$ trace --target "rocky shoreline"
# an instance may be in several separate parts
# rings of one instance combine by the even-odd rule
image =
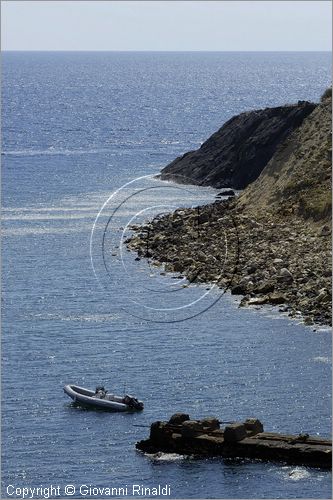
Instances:
[[[239,306],[260,306],[266,304],[278,305],[280,310],[300,319],[309,325],[331,325],[331,252],[330,227],[307,224],[297,216],[280,217],[267,211],[263,214],[250,215],[243,209],[238,207],[235,199],[229,199],[195,208],[178,210],[153,221],[143,226],[133,228],[136,234],[126,242],[129,248],[137,252],[139,258],[149,258],[153,265],[165,267],[160,273],[173,272],[186,277],[190,283],[216,283],[220,288],[227,289],[233,294],[243,296]]]
[[[212,283],[234,294],[243,296],[240,305],[260,306],[266,304],[278,305],[280,309],[293,317],[302,318],[306,324],[331,325],[331,197],[332,121],[331,117],[332,89],[328,88],[317,105],[301,102],[293,107],[265,109],[239,115],[231,119],[196,152],[190,152],[163,169],[160,178],[173,181],[175,176],[192,183],[227,188],[247,187],[239,195],[196,208],[177,210],[140,228],[134,228],[138,233],[128,241],[128,246],[157,265],[164,265],[163,273],[169,271],[179,273],[191,282]],[[223,191],[221,195],[234,194]]]

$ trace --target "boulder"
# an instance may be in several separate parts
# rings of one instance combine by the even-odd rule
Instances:
[[[202,224],[209,221],[210,219],[210,214],[208,213],[201,213],[200,215],[199,213],[197,220],[199,224]]]
[[[325,301],[325,300],[329,298],[329,296],[327,290],[324,288],[320,290],[315,300],[317,302],[315,303],[320,303]]]
[[[231,289],[231,294],[236,295],[244,295],[247,293],[246,286],[245,284],[240,284],[234,285]]]
[[[213,431],[219,429],[220,429],[220,425],[219,420],[213,417],[209,417],[205,418],[200,421],[202,426],[204,430],[208,430]]]
[[[281,304],[286,302],[286,298],[284,294],[280,293],[274,293],[269,296],[269,301],[270,303],[275,305],[276,304]]]
[[[265,294],[273,292],[275,287],[274,288],[274,284],[271,282],[266,282],[257,287],[253,289],[253,292],[257,294]]]
[[[246,286],[246,287],[253,282],[251,282],[252,277],[250,276],[246,276],[242,277],[242,278],[239,283],[242,286]]]
[[[179,262],[175,262],[173,265],[173,271],[176,272],[182,272],[183,268],[183,265]]]
[[[181,424],[185,421],[190,421],[190,418],[188,414],[182,413],[177,413],[173,415],[172,415],[169,420],[168,423],[170,424],[177,425]]]
[[[248,305],[249,305],[249,301],[250,299],[249,295],[245,295],[241,300],[239,304],[239,307],[244,307]]]
[[[293,282],[293,276],[287,268],[282,268],[279,273],[277,277],[278,282],[286,283],[290,283],[289,284]]]
[[[199,433],[203,431],[203,428],[201,422],[193,420],[187,420],[182,423],[181,431],[181,435],[185,438],[190,438],[195,436]]]
[[[328,225],[324,225],[321,229],[319,235],[322,236],[327,236],[331,234],[331,227]]]
[[[263,425],[259,420],[254,418],[250,418],[245,421],[244,424],[246,430],[249,435],[255,435],[264,431]]]
[[[248,274],[252,274],[256,272],[257,268],[257,266],[253,264],[252,264],[248,266],[247,265],[246,271]]]
[[[151,441],[155,443],[155,444],[163,442],[165,439],[166,434],[165,433],[166,422],[156,421],[151,424],[150,431],[150,437]]]
[[[236,422],[225,427],[224,432],[224,440],[229,443],[241,441],[243,439],[247,437],[246,426],[242,423],[238,423]]]

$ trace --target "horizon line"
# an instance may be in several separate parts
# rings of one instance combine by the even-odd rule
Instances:
[[[1,51],[2,53],[7,52],[114,52],[145,53],[143,52],[152,53],[220,53],[242,53],[246,52],[251,53],[256,52],[254,53],[289,52],[324,52],[331,53],[333,49],[306,49],[298,50],[294,49],[266,50],[250,50],[246,49],[242,50],[212,50],[206,49],[202,50],[198,49],[190,50],[163,50],[145,49],[141,50],[133,49],[44,49],[2,49]]]

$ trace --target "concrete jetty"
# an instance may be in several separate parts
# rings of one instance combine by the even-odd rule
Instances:
[[[332,441],[330,440],[305,434],[294,435],[265,432],[262,424],[258,419],[250,418],[242,422],[232,422],[221,428],[221,422],[216,418],[207,418],[200,420],[191,420],[188,414],[177,413],[167,421],[158,421],[151,424],[149,438],[136,443],[136,448],[147,453],[168,452],[205,457],[220,456],[226,458],[247,458],[274,461],[281,461],[289,464],[306,465],[328,469],[332,468]]]

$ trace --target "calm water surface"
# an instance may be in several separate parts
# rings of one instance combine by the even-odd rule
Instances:
[[[6,498],[6,486],[27,487],[74,484],[78,490],[80,485],[124,487],[134,483],[146,486],[171,485],[171,498],[329,498],[331,494],[331,473],[313,469],[247,461],[197,460],[166,456],[155,459],[135,452],[134,442],[147,436],[148,428],[138,427],[186,410],[194,419],[214,414],[223,420],[259,417],[268,431],[306,432],[326,436],[330,435],[331,383],[331,338],[328,329],[311,330],[272,311],[238,310],[236,300],[226,294],[204,313],[182,322],[164,322],[187,317],[220,297],[214,288],[202,299],[207,287],[183,287],[172,277],[161,277],[156,269],[134,260],[134,256],[118,246],[132,216],[134,222],[178,206],[190,206],[214,200],[215,189],[181,188],[145,178],[128,185],[108,203],[96,222],[92,241],[91,233],[97,214],[112,192],[131,180],[156,173],[176,156],[196,147],[233,115],[245,110],[303,100],[317,100],[330,81],[330,55],[323,53],[178,53],[5,53],[3,57],[3,179],[2,424],[2,498]],[[74,409],[62,391],[63,384],[71,382],[90,387],[100,383],[121,393],[125,389],[145,400],[145,412],[134,415],[112,414]],[[105,253],[101,253],[102,235],[108,226]],[[158,312],[146,307],[159,307],[165,303],[170,311]]]

